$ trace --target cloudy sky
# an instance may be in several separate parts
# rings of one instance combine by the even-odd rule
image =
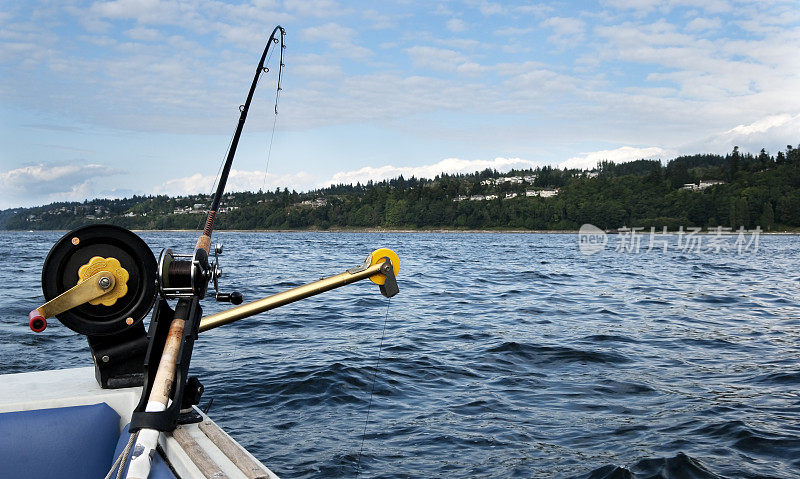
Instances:
[[[266,164],[273,120],[275,57],[258,88],[229,184],[232,190],[286,187],[304,190],[327,184],[412,175],[430,177],[440,173],[545,165],[590,167],[599,160],[668,159],[682,153],[730,151],[735,144],[747,152],[765,148],[772,153],[800,141],[800,70],[796,61],[800,44],[800,17],[796,0],[629,0],[530,2],[493,2],[488,0],[363,2],[327,0],[245,0],[231,4],[218,0],[0,1],[0,208],[135,194],[210,192],[267,37],[278,22],[287,29],[284,79],[271,158]]]

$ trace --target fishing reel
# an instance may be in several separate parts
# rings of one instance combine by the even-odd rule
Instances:
[[[75,230],[63,236],[52,248],[45,260],[42,272],[42,290],[48,303],[30,313],[31,327],[35,330],[42,330],[46,327],[45,316],[55,316],[66,326],[76,332],[89,336],[107,336],[123,333],[137,327],[150,311],[156,299],[156,262],[151,250],[141,238],[126,229],[111,225],[90,225]],[[89,290],[86,284],[91,278],[93,290]]]
[[[209,263],[208,252],[198,247],[192,255],[178,255],[167,249],[162,252],[157,263],[150,247],[137,235],[121,227],[103,224],[85,226],[69,232],[57,241],[46,257],[42,271],[42,288],[46,302],[29,313],[29,327],[37,333],[46,330],[48,318],[55,317],[70,329],[87,337],[95,364],[97,381],[106,389],[141,385],[143,380],[142,365],[147,355],[149,339],[143,324],[160,295],[165,305],[158,308],[159,312],[167,307],[164,300],[188,298],[201,299],[206,296],[209,283],[213,281],[216,300],[240,305],[243,299],[239,292],[219,293],[218,279],[222,273],[219,263],[223,245],[215,245],[213,263]]]
[[[215,293],[215,299],[220,302],[227,302],[237,305],[242,303],[243,297],[237,290],[230,293],[220,293],[218,281],[222,274],[219,259],[223,251],[222,243],[217,243],[214,248],[214,263],[209,265],[208,253],[202,248],[197,248],[192,255],[186,255],[176,254],[170,249],[163,250],[159,257],[158,266],[159,289],[162,296],[167,299],[189,298],[196,297],[201,299],[206,296],[209,282],[213,281]]]
[[[150,312],[157,298],[157,265],[152,251],[140,237],[126,229],[111,225],[89,225],[69,232],[55,243],[45,260],[42,272],[42,289],[47,302],[29,313],[29,327],[36,332],[42,332],[47,326],[46,318],[55,316],[68,328],[87,337],[96,366],[96,376],[102,387],[125,387],[141,383],[142,374],[140,365],[149,344],[142,321]]]

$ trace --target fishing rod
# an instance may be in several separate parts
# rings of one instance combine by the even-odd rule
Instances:
[[[282,70],[285,30],[279,24],[273,30],[263,51],[245,102],[240,108],[240,117],[223,166],[203,231],[197,241],[191,260],[179,259],[169,249],[163,253],[159,262],[159,271],[162,294],[167,298],[174,296],[178,301],[171,319],[169,325],[152,382],[148,381],[153,368],[148,368],[145,373],[145,386],[140,402],[132,418],[130,430],[139,433],[135,436],[127,479],[146,479],[150,472],[152,455],[156,448],[160,432],[164,430],[164,420],[175,414],[164,415],[170,403],[173,386],[177,384],[178,389],[174,393],[173,407],[180,408],[178,402],[182,395],[189,363],[194,340],[197,336],[202,310],[198,303],[205,297],[209,282],[213,279],[215,288],[220,274],[218,255],[222,253],[221,248],[215,248],[215,260],[213,268],[208,263],[215,217],[220,204],[251,103],[261,74],[267,71],[265,63],[270,47],[280,41],[280,54],[277,87],[279,91]],[[227,299],[240,302],[241,295],[232,294],[222,298],[217,289],[216,300]],[[156,312],[165,310],[162,305]]]
[[[264,64],[271,45],[279,43],[276,33],[280,33],[280,44],[279,65],[277,83],[277,91],[280,92],[281,88],[282,70],[284,65],[283,58],[285,29],[278,24],[272,32],[260,60],[252,83],[245,102],[240,108],[240,116],[228,153],[226,160],[219,178],[216,191],[211,204],[203,232],[198,240],[195,248],[204,250],[210,254],[211,236],[213,229],[214,221],[227,181],[239,141],[247,116],[253,96],[257,86],[260,75],[268,71]],[[277,115],[277,103],[274,110]]]
[[[53,247],[45,260],[42,273],[42,286],[46,303],[29,313],[29,327],[37,333],[47,328],[47,318],[54,316],[70,329],[87,336],[95,365],[96,379],[103,389],[142,386],[141,398],[131,417],[129,430],[133,433],[125,450],[130,452],[129,479],[145,479],[149,475],[150,463],[161,433],[174,431],[176,425],[200,421],[202,417],[191,409],[199,402],[203,387],[197,379],[188,377],[193,345],[199,333],[367,278],[379,285],[381,294],[390,298],[399,292],[396,281],[400,263],[396,254],[388,249],[379,249],[368,255],[363,264],[336,275],[205,317],[200,306],[213,280],[216,301],[242,304],[243,298],[239,292],[219,293],[221,244],[214,246],[214,263],[209,263],[214,224],[239,141],[260,76],[267,71],[265,62],[273,45],[280,45],[275,112],[277,116],[277,96],[281,89],[285,30],[279,24],[272,32],[260,59],[245,103],[239,107],[240,115],[204,226],[191,254],[178,254],[169,249],[162,250],[157,262],[148,245],[136,234],[119,226],[99,224],[82,227],[67,233]],[[153,310],[147,334],[142,321]],[[123,458],[114,466],[125,467]],[[173,310],[168,301],[177,301]]]

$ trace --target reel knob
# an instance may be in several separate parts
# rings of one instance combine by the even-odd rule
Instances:
[[[234,291],[230,293],[216,293],[215,299],[219,302],[228,302],[234,305],[240,305],[243,301],[243,296],[239,291]]]

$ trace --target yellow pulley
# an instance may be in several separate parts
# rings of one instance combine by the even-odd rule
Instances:
[[[370,266],[383,262],[385,257],[391,261],[395,277],[399,273],[400,265],[400,261],[398,255],[393,251],[387,248],[381,248],[374,251],[371,255]],[[368,278],[374,283],[380,285],[384,285],[387,277],[383,274],[377,274]]]

